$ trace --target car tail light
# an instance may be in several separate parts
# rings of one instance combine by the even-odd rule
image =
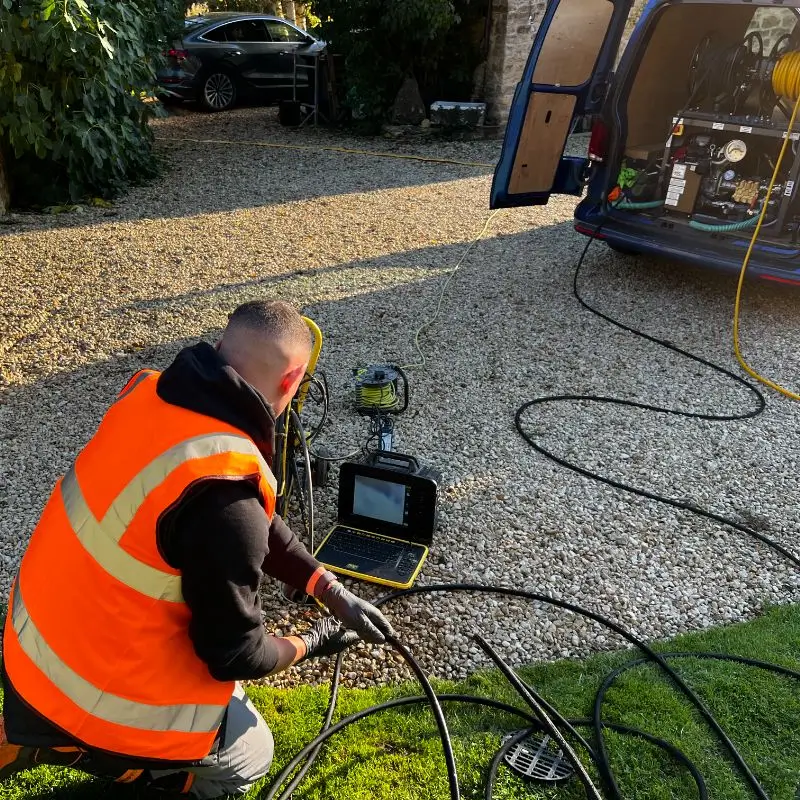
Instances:
[[[588,151],[589,160],[596,162],[603,162],[607,154],[610,130],[607,125],[601,120],[597,118],[592,127]]]
[[[180,63],[187,60],[189,55],[188,51],[180,49],[170,48],[165,54],[167,57],[176,59],[177,62]]]

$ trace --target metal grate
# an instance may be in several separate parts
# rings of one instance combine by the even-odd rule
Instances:
[[[503,756],[508,767],[521,776],[535,781],[552,783],[565,781],[573,776],[573,768],[561,750],[548,734],[532,734],[515,745]],[[504,742],[516,734],[512,733],[505,737]]]

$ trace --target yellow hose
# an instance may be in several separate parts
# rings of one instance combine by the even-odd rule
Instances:
[[[800,52],[790,52],[782,56],[773,72],[772,81],[774,91],[776,95],[785,97],[795,102],[793,111],[783,143],[756,226],[743,262],[738,281],[734,310],[733,333],[734,352],[741,366],[750,376],[781,394],[794,400],[800,400],[800,394],[793,392],[762,376],[748,364],[741,353],[739,337],[739,324],[742,290],[747,269],[768,208],[768,204],[788,146],[800,106]]]

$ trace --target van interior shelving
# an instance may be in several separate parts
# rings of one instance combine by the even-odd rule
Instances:
[[[681,3],[661,5],[641,32],[641,43],[623,57],[617,76],[618,89],[607,122],[622,135],[613,136],[607,193],[630,224],[641,223],[666,228],[693,230],[721,237],[750,235],[763,208],[767,207],[760,238],[796,247],[800,228],[800,203],[794,188],[800,178],[800,114],[773,188],[768,190],[794,107],[793,93],[800,88],[800,13],[796,8],[755,7],[750,3]]]

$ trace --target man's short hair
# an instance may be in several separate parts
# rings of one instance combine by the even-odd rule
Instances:
[[[311,332],[298,310],[287,302],[278,300],[253,300],[240,305],[229,315],[228,328],[247,328],[260,335],[294,346],[311,348],[313,341]]]

